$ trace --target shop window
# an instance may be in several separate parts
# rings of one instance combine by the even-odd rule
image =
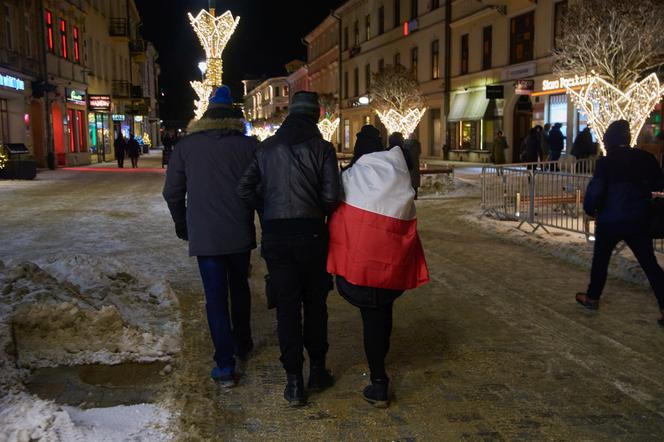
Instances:
[[[468,73],[469,46],[469,41],[468,43],[469,38],[468,34],[461,35],[461,57],[460,74],[463,75]]]
[[[73,36],[74,60],[75,62],[80,64],[80,56],[79,35],[79,31],[78,27],[74,26],[73,29]]]
[[[568,9],[568,0],[563,0],[555,4],[554,15],[554,48],[558,49],[560,40],[563,35],[563,27],[564,19]]]
[[[394,0],[394,14],[393,27],[400,27],[401,25],[401,0]]]
[[[9,135],[9,123],[8,104],[7,100],[0,99],[0,143],[6,144],[10,142]]]
[[[415,20],[419,15],[418,10],[418,1],[420,0],[411,0],[411,20]]]
[[[61,56],[66,59],[68,58],[68,52],[67,29],[66,22],[64,19],[60,19],[60,29],[61,51]]]
[[[365,39],[366,41],[370,40],[371,36],[371,17],[370,15],[366,15],[365,18]]]
[[[352,96],[357,97],[359,96],[359,68],[356,67],[354,70],[354,95]]]
[[[562,127],[560,128],[564,136],[567,132],[567,119],[568,99],[566,94],[557,94],[549,96],[548,111],[548,117],[547,122],[553,126],[556,123],[561,123]]]
[[[478,137],[477,139],[478,131],[477,129],[478,123],[477,121],[462,121],[460,127],[461,149],[478,149]]]
[[[483,51],[482,66],[483,70],[491,69],[492,65],[492,26],[488,26],[483,28]]]
[[[47,42],[48,48],[50,53],[55,53],[54,36],[53,16],[50,10],[46,10],[45,13],[46,17],[45,18],[46,22],[47,34]]]
[[[366,92],[368,95],[371,85],[371,68],[370,64],[366,64],[368,65],[365,65],[365,84]]]
[[[385,11],[384,6],[380,6],[379,10],[378,11],[378,34],[381,35],[384,33],[385,29]]]
[[[76,110],[76,122],[77,132],[79,139],[79,152],[87,152],[87,138],[85,133],[84,124],[84,112],[81,110]]]
[[[76,140],[75,131],[76,127],[75,122],[75,117],[74,110],[69,109],[67,112],[67,128],[69,143],[68,142],[69,152],[72,153],[76,152]]]
[[[515,64],[532,60],[533,56],[534,28],[534,12],[530,12],[511,19],[510,36],[510,63]]]
[[[431,58],[432,76],[431,74],[432,79],[440,79],[440,57],[439,44],[439,40],[434,40],[431,45]]]
[[[413,76],[417,81],[418,75],[418,48],[416,47],[411,49],[411,71]]]

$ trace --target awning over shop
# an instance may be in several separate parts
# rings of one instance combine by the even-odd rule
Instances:
[[[450,113],[447,120],[451,122],[460,121],[479,120],[483,118],[486,112],[489,101],[486,97],[486,93],[485,89],[468,92],[459,92],[454,95],[451,106]]]

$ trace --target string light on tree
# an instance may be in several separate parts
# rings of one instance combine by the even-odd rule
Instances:
[[[258,141],[263,141],[268,138],[274,135],[278,128],[270,125],[264,126],[254,126],[252,129],[252,135],[256,136],[260,140]]]
[[[320,131],[323,137],[326,141],[330,142],[340,123],[340,118],[331,119],[328,117],[326,117],[317,124]]]
[[[638,82],[633,82],[624,92],[602,78],[596,75],[591,78],[588,84],[578,92],[567,87],[567,92],[578,109],[587,115],[589,125],[599,140],[601,149],[605,152],[602,141],[605,131],[612,122],[621,119],[629,122],[632,141],[632,146],[636,145],[638,136],[645,122],[660,99],[664,91],[657,76],[653,73]]]
[[[419,109],[409,109],[403,114],[394,109],[390,109],[386,112],[375,110],[381,121],[388,131],[388,133],[401,132],[406,139],[414,132],[427,109],[426,107]]]
[[[213,8],[210,13],[206,10],[201,10],[195,18],[190,12],[188,15],[190,22],[202,45],[205,51],[207,59],[207,64],[206,81],[212,85],[219,86],[222,84],[223,67],[222,60],[222,53],[240,21],[240,17],[234,18],[231,12],[227,11],[220,16],[215,17]]]

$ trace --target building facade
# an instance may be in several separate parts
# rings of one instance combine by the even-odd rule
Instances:
[[[290,94],[286,76],[270,78],[265,80],[244,80],[244,110],[246,119],[250,122],[256,122],[261,120],[266,121],[287,113]]]

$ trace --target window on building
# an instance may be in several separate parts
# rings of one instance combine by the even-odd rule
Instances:
[[[25,20],[24,30],[25,38],[25,46],[24,50],[25,54],[31,59],[33,54],[32,35],[31,22],[31,18],[29,14],[25,14],[24,20]]]
[[[359,21],[356,20],[354,24],[354,46],[359,46],[360,42],[360,36],[359,25]]]
[[[533,56],[534,28],[534,11],[529,12],[511,19],[510,34],[510,63],[514,64],[532,60]]]
[[[555,4],[554,17],[554,48],[558,48],[560,39],[563,35],[563,21],[567,12],[568,8],[568,0],[563,0]]]
[[[9,135],[9,120],[8,107],[7,100],[0,99],[0,143],[6,144],[10,142]]]
[[[371,36],[371,17],[370,15],[366,15],[365,18],[365,40],[370,40]]]
[[[60,29],[61,51],[61,56],[66,59],[68,58],[68,48],[67,31],[67,27],[66,22],[64,19],[60,19]]]
[[[401,64],[401,62],[400,53],[396,53],[394,56],[394,66],[397,66]]]
[[[5,26],[6,44],[8,49],[13,50],[14,48],[13,41],[12,36],[13,38],[12,14],[12,11],[9,5],[6,4],[4,7],[5,19]]]
[[[54,36],[54,27],[53,22],[54,22],[52,13],[48,10],[45,11],[45,16],[47,32],[47,45],[50,53],[55,53]]]
[[[385,10],[384,6],[380,6],[378,12],[378,35],[382,35],[384,33],[385,29]]]
[[[346,98],[346,100],[349,96],[349,76],[347,71],[345,72],[344,73],[344,98]]]
[[[348,50],[349,46],[349,32],[348,27],[344,27],[344,50]]]
[[[366,64],[368,65],[365,65],[365,93],[369,93],[370,88],[371,84],[371,68],[370,64]]]
[[[417,79],[418,77],[418,49],[419,48],[415,47],[411,49],[411,71],[412,73],[414,78]]]
[[[359,95],[359,68],[356,67],[354,70],[354,97],[358,97]]]
[[[440,0],[431,0],[431,10],[434,10],[440,7]]]
[[[420,0],[411,0],[411,20],[415,20],[418,16],[418,1]]]
[[[469,68],[468,64],[469,60],[469,34],[464,34],[461,38],[461,57],[460,74],[463,75],[469,73]]]
[[[400,27],[401,25],[401,0],[394,0],[394,27]]]
[[[278,87],[277,85],[274,89],[274,96],[277,97],[282,96],[280,95],[281,91],[279,85]]]
[[[440,79],[440,57],[439,44],[439,40],[434,40],[431,45],[432,79]]]
[[[484,71],[492,67],[492,26],[487,26],[483,28],[483,38],[482,67]]]
[[[80,51],[79,38],[80,38],[79,34],[79,30],[77,26],[73,26],[73,40],[74,56],[74,60],[76,63],[80,63]]]
[[[378,63],[378,71],[382,73],[384,70],[385,62],[384,64],[384,59],[381,58]]]

